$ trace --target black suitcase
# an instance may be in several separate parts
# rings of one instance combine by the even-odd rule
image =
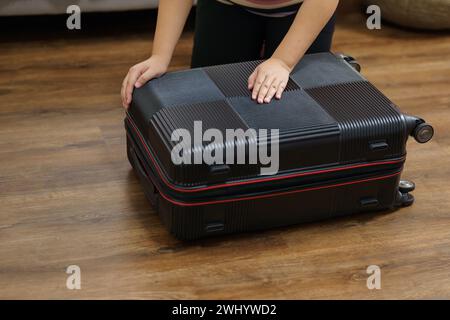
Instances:
[[[400,180],[406,154],[406,141],[411,134],[420,143],[428,142],[433,136],[433,128],[421,119],[401,113],[396,106],[359,73],[357,63],[350,57],[328,53],[306,55],[292,73],[282,98],[262,106],[251,100],[246,81],[259,61],[209,67],[169,73],[134,91],[132,103],[125,119],[128,158],[143,186],[146,195],[168,229],[178,238],[187,239],[254,230],[318,220],[355,213],[378,210],[387,210],[411,204],[414,198],[409,192],[414,188],[413,183]],[[222,141],[191,141],[187,139],[172,141],[177,128],[196,137],[194,121],[201,121],[203,133],[213,127],[225,137],[229,129],[255,130],[256,134]],[[276,172],[267,175],[267,165],[249,160],[254,146],[279,155]],[[174,164],[172,151],[177,144],[186,148],[177,154],[191,160],[205,155],[208,150],[210,155],[222,160],[211,163],[202,158],[202,162]],[[279,129],[272,135],[264,135],[264,129]],[[238,161],[238,152],[245,157]]]

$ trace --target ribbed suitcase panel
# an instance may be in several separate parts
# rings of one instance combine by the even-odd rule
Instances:
[[[172,146],[176,144],[170,140],[171,133],[179,128],[187,129],[193,137],[194,129],[194,121],[201,121],[202,123],[203,130],[214,128],[219,130],[224,134],[226,129],[235,129],[240,128],[245,131],[249,128],[232,109],[225,100],[212,102],[186,105],[162,109],[153,116],[157,119],[165,126],[161,129],[165,130],[167,142],[171,142]]]
[[[231,64],[208,67],[204,69],[204,70],[209,76],[226,97],[250,96],[251,92],[248,88],[248,79],[255,69],[262,61],[252,61],[236,64]],[[299,86],[289,78],[285,91],[290,91],[299,89]]]
[[[314,98],[339,124],[341,131],[340,162],[354,162],[369,159],[372,157],[380,158],[384,158],[403,155],[405,151],[406,131],[405,125],[401,114],[392,102],[388,99],[370,83],[366,81],[360,81],[348,83],[331,85],[307,89],[306,92]],[[379,141],[385,141],[389,145],[385,150],[373,151],[370,148],[370,144]]]
[[[171,213],[171,232],[179,238],[188,240],[202,237],[214,234],[226,234],[242,232],[248,230],[248,214],[256,209],[254,206],[256,202],[250,201],[230,203],[213,206],[213,211],[209,206],[201,207],[177,207],[166,203],[167,207],[164,209]],[[224,227],[222,231],[215,232],[210,234],[206,230],[207,225],[214,222],[223,223]]]
[[[190,134],[193,139],[194,135],[194,121],[201,121],[203,132],[213,128],[219,130],[225,139],[227,129],[233,130],[238,129],[247,130],[248,126],[232,108],[226,100],[203,103],[185,105],[162,109],[153,116],[152,123],[162,134],[166,144],[172,149],[178,142],[171,141],[172,132],[178,129],[186,129]],[[204,184],[211,181],[210,172],[210,168],[207,164],[173,165],[168,162],[165,167],[171,167],[173,170],[170,175],[174,183],[180,183],[186,186],[197,184]],[[257,165],[240,165],[238,166],[233,166],[233,173],[236,177],[240,177],[244,178],[256,174]],[[204,148],[211,142],[202,142],[202,145],[196,145],[191,140],[191,144],[185,146],[185,150],[190,150],[191,153],[202,153]],[[248,144],[248,140],[235,140],[234,147],[238,144]],[[225,148],[223,142],[218,142],[219,147]],[[228,142],[227,148],[233,148],[232,144]],[[163,158],[170,159],[170,154]],[[227,152],[223,151],[224,157]]]

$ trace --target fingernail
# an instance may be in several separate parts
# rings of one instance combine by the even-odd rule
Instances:
[[[141,83],[137,82],[135,84],[136,89],[137,88],[141,87]]]

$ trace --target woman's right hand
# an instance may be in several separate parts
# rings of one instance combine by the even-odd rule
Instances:
[[[154,55],[146,60],[142,62],[131,67],[123,82],[121,92],[122,104],[125,109],[128,109],[132,99],[132,94],[134,87],[138,88],[145,84],[148,80],[159,77],[164,74],[167,70],[169,62],[165,59],[158,56]]]

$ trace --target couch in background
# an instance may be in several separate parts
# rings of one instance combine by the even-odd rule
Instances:
[[[450,29],[450,0],[369,0],[365,0],[365,5],[378,5],[381,9],[381,17],[387,21],[403,26],[412,28],[436,30],[443,29]]]
[[[84,12],[119,11],[156,8],[158,5],[158,0],[0,0],[0,16],[29,15],[56,14],[65,14],[68,6],[73,5],[79,5],[83,13]]]

